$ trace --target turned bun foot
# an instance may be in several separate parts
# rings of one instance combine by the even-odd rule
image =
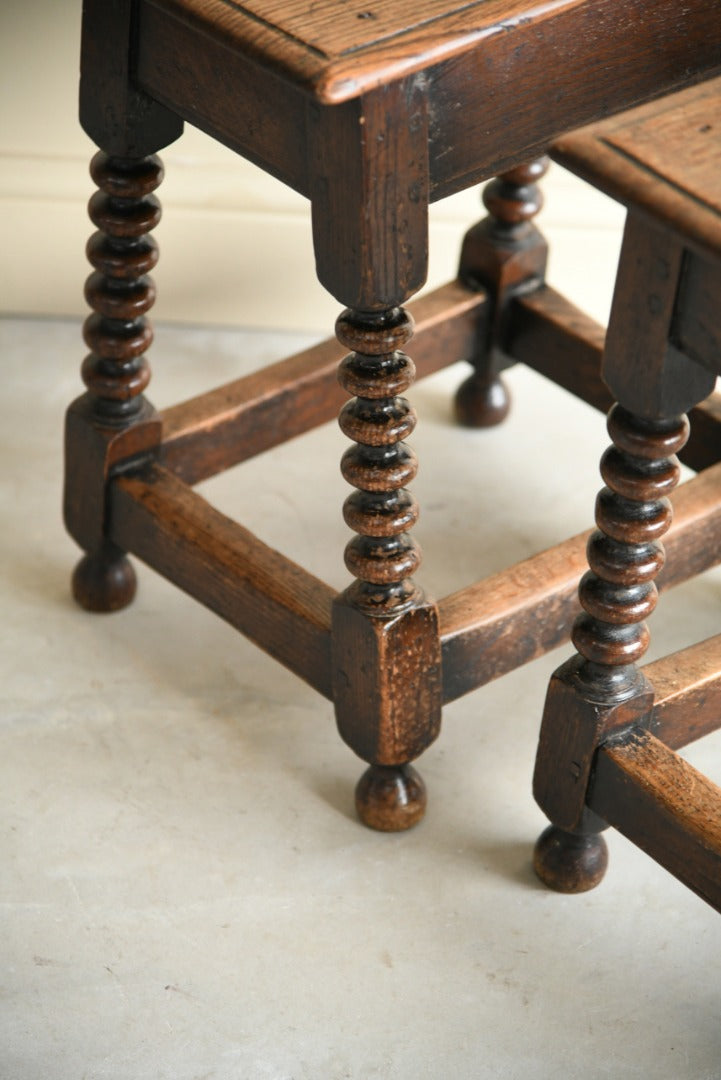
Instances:
[[[462,426],[479,428],[490,427],[500,423],[507,417],[510,407],[510,395],[503,381],[498,376],[490,380],[474,372],[459,386],[455,400],[455,417]]]
[[[135,596],[137,584],[136,574],[131,563],[126,555],[113,546],[107,545],[97,552],[85,555],[77,565],[72,578],[72,591],[74,599],[85,610],[93,612],[113,612],[128,606]]]
[[[376,830],[392,832],[405,830],[417,824],[424,816],[427,800],[425,784],[415,769],[411,765],[393,766],[374,766],[369,767],[360,779],[356,788],[356,807],[360,818],[364,824]]]
[[[603,836],[597,833],[582,834],[567,832],[551,824],[540,836],[534,849],[534,869],[541,881],[555,891],[565,893],[579,893],[592,889],[600,883],[606,871],[608,862],[608,850]]]

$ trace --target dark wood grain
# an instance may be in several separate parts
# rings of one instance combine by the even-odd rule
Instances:
[[[687,250],[685,256],[676,309],[671,330],[671,338],[678,349],[716,375],[721,374],[721,327],[718,313],[719,299],[721,295],[721,261]]]
[[[441,717],[441,692],[440,649],[437,612],[434,605],[420,600],[392,619],[370,618],[342,596],[333,607],[333,684],[339,732],[346,743],[366,761],[385,766],[402,766],[419,756],[439,735]]]
[[[715,908],[721,911],[721,790],[713,783],[648,732],[637,732],[630,738],[617,744],[606,744],[599,751],[589,798],[591,808]]]
[[[493,300],[493,317],[489,322],[487,336],[471,359],[474,371],[459,387],[454,401],[456,418],[463,426],[486,427],[502,422],[510,407],[509,392],[499,373],[509,360],[503,349],[507,323],[512,314],[514,296],[538,290],[546,276],[547,243],[533,222],[544,203],[538,182],[548,169],[548,158],[542,158],[501,175],[484,187],[483,202],[489,214],[465,234],[460,255],[459,278],[473,287],[480,285],[488,290]]]
[[[543,105],[552,110],[560,95],[554,84],[562,67],[570,69],[565,84],[577,81],[576,58],[598,56],[588,84],[602,78],[611,98],[621,72],[624,83],[614,92],[630,100],[628,82],[655,79],[657,86],[665,72],[669,87],[690,76],[689,67],[672,67],[672,59],[693,61],[697,71],[704,62],[718,65],[718,56],[710,57],[711,45],[700,33],[700,14],[709,36],[709,4],[687,3],[683,7],[660,0],[651,7],[638,1],[619,10],[617,4],[600,0],[550,0],[532,5],[526,0],[477,0],[462,4],[437,0],[399,0],[392,4],[363,4],[358,0],[343,4],[250,0],[246,3],[224,0],[149,0],[167,14],[223,41],[228,46],[278,72],[323,102],[338,103],[419,71],[457,64],[483,50],[499,61],[517,49],[527,53],[551,40],[558,45],[558,63],[547,67],[545,75],[553,80]],[[639,72],[624,73],[629,48],[637,48],[640,40],[648,42],[638,60]],[[537,56],[519,58],[524,67],[537,64]],[[496,84],[506,74],[499,62],[494,72]],[[616,62],[619,70],[607,71]]]
[[[711,370],[689,360],[672,339],[672,326],[679,318],[679,286],[684,265],[684,246],[673,233],[644,218],[633,209],[627,215],[602,366],[602,376],[617,401],[624,401],[626,408],[646,417],[668,417],[684,413],[707,397],[714,389],[715,375]]]
[[[540,22],[557,8],[574,8],[585,0],[570,0],[529,5],[528,0],[475,0],[462,4],[436,0],[426,0],[421,4],[400,0],[390,4],[364,4],[359,0],[339,5],[328,0],[311,4],[300,0],[250,0],[245,4],[232,0],[151,0],[152,4],[177,19],[214,36],[266,68],[276,70],[323,102],[337,104],[447,60],[505,33],[527,21]]]
[[[504,349],[516,362],[522,362],[606,415],[615,400],[601,377],[601,369],[606,329],[551,286],[545,285],[527,295],[515,298],[507,323]]]
[[[416,462],[402,441],[413,428],[414,411],[401,395],[413,382],[413,362],[403,353],[413,326],[401,307],[426,279],[428,203],[496,172],[505,175],[487,189],[488,221],[470,232],[461,274],[478,295],[450,286],[423,302],[414,349],[422,373],[466,357],[491,385],[504,364],[521,358],[598,404],[606,404],[598,366],[603,337],[541,285],[546,246],[529,221],[540,206],[532,161],[559,134],[690,83],[721,68],[721,1],[618,0],[401,0],[389,5],[346,0],[85,0],[80,111],[84,127],[105,153],[91,212],[102,234],[87,295],[93,311],[86,332],[92,355],[83,368],[88,394],[69,409],[67,526],[91,555],[82,587],[108,611],[133,592],[123,551],[134,552],[334,701],[341,735],[371,766],[356,789],[359,814],[376,829],[405,829],[423,817],[426,789],[408,763],[438,735],[442,704],[554,646],[570,631],[586,537],[579,537],[434,604],[414,581],[421,553],[410,535],[418,510],[409,490]],[[670,454],[683,439],[683,410],[702,398],[718,368],[717,281],[702,258],[719,253],[708,229],[702,244],[696,210],[685,217],[660,199],[659,221],[673,215],[676,233],[653,237],[647,222],[655,209],[645,188],[636,195],[606,350],[605,375],[624,407],[611,414],[612,447],[601,464],[605,481],[581,599],[587,616],[575,628],[579,655],[555,678],[544,719],[536,787],[555,820],[538,862],[559,882],[587,888],[604,872],[605,849],[592,805],[613,816],[677,871],[685,847],[691,852],[690,884],[707,896],[708,850],[719,848],[710,786],[694,804],[685,788],[696,777],[648,736],[627,737],[651,709],[651,685],[633,664],[646,646],[643,618],[655,603],[654,575],[662,562],[655,541],[669,521],[665,496],[678,475]],[[352,533],[345,561],[355,580],[341,596],[211,507],[187,486],[330,418],[341,396],[334,377],[339,348],[328,343],[167,411],[161,425],[144,396],[152,285],[132,258],[151,250],[142,238],[157,219],[145,157],[177,136],[186,118],[310,199],[317,270],[321,281],[346,309],[336,326],[349,355],[340,363],[341,383],[351,396],[340,422],[351,443],[341,467],[353,490],[343,508]],[[662,584],[669,586],[721,560],[720,466],[715,465],[679,491]],[[685,689],[673,684],[673,665],[655,669],[661,690],[653,720],[673,740],[708,728],[716,685],[706,651],[683,657],[690,670]],[[628,170],[634,139],[650,173],[678,189],[681,157],[664,173],[658,148],[690,149],[675,120],[659,112],[652,132],[638,117],[605,140]],[[718,170],[706,152],[690,156],[693,178],[684,195],[717,213],[702,189]],[[717,461],[720,409],[705,408],[696,464]],[[681,712],[696,704],[702,719],[681,733]],[[553,731],[554,700],[563,714],[559,735]],[[587,783],[600,745],[592,800]],[[661,852],[668,828],[671,854]],[[626,736],[622,750],[608,740]]]
[[[419,27],[419,32],[378,38],[377,46],[358,47],[336,60],[224,0],[145,0],[139,6],[140,36],[134,80],[145,93],[250,158],[304,194],[311,195],[304,114],[309,98],[325,110],[422,72],[429,113],[429,178],[431,199],[441,198],[543,153],[554,138],[576,127],[702,77],[721,66],[718,38],[709,31],[709,0],[692,0],[681,7],[673,0],[632,0],[620,9],[616,0],[571,0],[532,5],[516,0],[483,0],[475,5],[448,5],[446,17],[425,18],[427,4],[390,6],[391,19],[410,13],[409,27]],[[335,32],[333,20],[320,29],[332,42]],[[267,123],[256,122],[264,104]],[[225,92],[230,85],[239,87],[237,94]]]
[[[127,157],[142,157],[156,152],[179,137],[183,129],[182,119],[139,88],[134,78],[134,48],[138,32],[138,6],[134,0],[84,0],[81,44],[80,121],[87,135],[107,153]]]
[[[98,188],[89,203],[89,214],[97,230],[87,243],[86,254],[94,270],[86,281],[85,297],[92,310],[83,327],[84,340],[90,350],[80,369],[87,393],[68,408],[65,426],[65,477],[63,503],[66,528],[86,552],[74,571],[71,590],[75,599],[86,611],[117,611],[131,602],[136,592],[136,575],[128,559],[107,536],[107,506],[106,487],[110,471],[124,455],[138,459],[156,450],[160,437],[160,423],[144,393],[151,375],[145,354],[154,336],[147,315],[155,300],[155,286],[149,274],[157,262],[158,248],[150,233],[160,220],[160,205],[154,193],[164,174],[157,156],[121,157],[99,152],[92,159],[90,172]]]
[[[431,183],[433,198],[439,198],[545,153],[552,141],[565,133],[720,70],[718,0],[698,0],[682,6],[673,0],[628,0],[621,5],[615,0],[594,0],[588,3],[563,4],[513,24],[508,32],[485,39],[479,49],[461,54],[436,67],[431,85]],[[475,160],[466,153],[469,139],[476,150]]]
[[[308,195],[309,188],[306,148],[306,98],[299,90],[284,80],[272,69],[257,67],[243,51],[229,49],[223,35],[215,35],[212,20],[202,20],[197,24],[172,18],[152,4],[140,4],[138,14],[139,26],[135,64],[135,80],[152,99],[178,111],[188,121],[250,160],[301,194]]]

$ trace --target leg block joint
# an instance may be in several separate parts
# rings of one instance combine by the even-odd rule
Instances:
[[[591,779],[596,750],[609,736],[619,736],[632,728],[644,725],[650,716],[654,698],[653,688],[646,678],[639,672],[632,688],[620,700],[610,701],[587,685],[580,676],[583,664],[579,657],[574,657],[555,672],[551,679],[545,704],[534,777],[534,795],[539,806],[554,824],[565,830],[582,829],[587,820],[586,796]]]
[[[332,629],[333,691],[338,727],[342,738],[361,758],[372,764],[388,766],[405,764],[419,756],[439,735],[442,702],[441,657],[437,607],[426,600],[394,617],[377,617],[358,610],[342,595],[334,604]]]

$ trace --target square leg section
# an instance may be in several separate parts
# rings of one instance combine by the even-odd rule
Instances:
[[[334,603],[332,628],[333,690],[338,728],[343,740],[362,758],[371,764],[356,789],[356,806],[363,823],[383,831],[399,831],[410,827],[423,818],[426,800],[424,783],[408,763],[420,755],[439,735],[442,702],[441,649],[436,605],[423,601],[394,617],[379,618],[357,609],[345,596]]]

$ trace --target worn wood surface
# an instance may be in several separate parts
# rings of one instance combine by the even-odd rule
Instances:
[[[596,499],[596,529],[591,535],[586,550],[588,569],[580,580],[578,593],[582,610],[573,623],[571,637],[578,654],[553,674],[545,703],[534,775],[534,796],[555,827],[571,834],[584,825],[587,791],[597,747],[611,736],[643,722],[653,706],[653,688],[636,666],[651,640],[646,620],[655,608],[657,597],[656,577],[664,564],[664,551],[660,541],[671,523],[671,505],[668,497],[678,481],[680,470],[674,455],[687,439],[688,425],[684,415],[653,421],[641,419],[617,403],[608,414],[608,431],[613,443],[601,458],[601,471],[605,486]],[[537,846],[537,861],[544,877],[544,865]],[[639,374],[641,387],[648,385]]]
[[[269,640],[276,634],[302,652],[304,637],[294,638],[296,628],[285,630],[286,604],[268,600],[267,616],[256,619],[249,606],[235,601],[239,590],[267,588],[272,598],[275,569],[279,567],[281,586],[289,575],[296,594],[303,609],[308,605],[310,622],[319,627],[311,651],[321,660],[296,656],[282,661],[302,674],[309,664],[319,666],[315,674],[303,676],[328,697],[332,696],[329,663],[330,608],[335,592],[268,548],[239,525],[232,523],[165,470],[153,468],[150,479],[124,477],[113,481],[112,538],[238,627],[255,641],[259,632]],[[540,655],[566,640],[578,609],[577,584],[585,564],[585,548],[588,532],[439,601],[443,667],[442,697],[446,703]],[[721,560],[718,537],[721,533],[721,465],[702,474],[679,488],[674,497],[675,522],[665,541],[669,562],[659,581],[660,588],[671,586]],[[216,549],[214,531],[221,560],[217,572],[212,569],[209,552]],[[178,545],[182,549],[176,571],[173,552]],[[257,602],[264,611],[263,594],[257,593]],[[250,574],[251,586],[243,583],[244,574]],[[282,622],[274,631],[272,623],[275,618]],[[184,514],[191,515],[187,527],[183,523]],[[275,646],[259,642],[271,652]]]
[[[161,436],[161,424],[144,393],[151,374],[145,353],[154,336],[147,315],[155,300],[155,288],[149,273],[157,262],[158,248],[150,233],[160,219],[160,205],[154,193],[163,176],[162,166],[156,155],[129,158],[98,153],[93,157],[90,171],[98,189],[89,201],[89,214],[97,230],[87,243],[86,254],[94,270],[86,281],[85,297],[93,311],[84,322],[83,337],[90,350],[80,369],[87,393],[68,408],[65,426],[65,476],[63,504],[66,527],[85,552],[72,577],[72,595],[84,609],[97,612],[118,610],[132,601],[136,586],[135,572],[127,559],[108,538],[106,485],[111,468],[125,456],[137,458],[156,450]],[[100,18],[97,8],[91,4],[88,10],[88,21]],[[129,137],[129,129],[121,124],[118,145]],[[118,17],[119,7],[115,3],[109,18]],[[119,123],[120,113],[111,115]]]
[[[307,151],[316,273],[321,284],[345,307],[366,311],[381,311],[402,304],[426,282],[428,259],[429,162],[428,155],[428,100],[424,85],[410,79],[379,88],[374,94],[328,109],[311,102],[308,107]]]
[[[610,737],[624,733],[642,724],[653,704],[653,688],[638,671],[626,671],[616,687],[601,678],[588,677],[588,664],[584,657],[575,655],[555,671],[550,680],[544,706],[533,779],[534,797],[555,828],[563,830],[569,838],[579,833],[599,832],[603,826],[599,820],[596,830],[589,828],[588,789],[598,747]]]
[[[638,732],[618,744],[608,743],[599,750],[588,800],[590,807],[606,821],[621,832],[715,908],[721,911],[721,790],[694,768],[648,732]]]
[[[675,314],[671,332],[672,340],[681,351],[717,375],[721,374],[721,320],[719,316],[719,297],[721,293],[721,262],[687,250],[680,284]]]
[[[526,0],[472,0],[462,3],[439,0],[398,0],[391,4],[352,0],[341,5],[328,0],[318,3],[301,0],[150,0],[152,5],[218,39],[313,93],[320,100],[337,103],[413,73],[461,59],[470,53],[492,48],[505,38],[513,38],[513,47],[563,36],[568,49],[577,34],[579,42],[570,55],[563,53],[564,66],[570,67],[578,52],[592,58],[601,48],[604,55],[597,60],[594,71],[605,75],[618,53],[634,47],[640,65],[660,64],[654,53],[671,54],[678,47],[667,39],[674,35],[692,60],[689,37],[699,30],[698,19],[703,6],[708,38],[709,4],[687,3],[681,9],[662,0],[651,5],[631,2],[620,11],[617,4],[597,0],[547,0],[533,5]],[[702,62],[705,41],[698,35],[696,63]],[[549,64],[547,77],[557,77]],[[684,69],[676,67],[674,82]],[[549,94],[548,105],[556,95]]]
[[[330,631],[333,590],[219,512],[165,469],[152,465],[139,474],[116,477],[109,490],[111,539],[121,548],[131,552],[229,622],[325,696],[331,697]]]
[[[417,758],[439,735],[441,721],[441,691],[440,648],[437,610],[432,603],[419,600],[413,606],[393,618],[370,618],[345,597],[340,597],[333,607],[333,692],[339,732],[346,743],[364,760],[385,766],[402,765]]]
[[[642,671],[654,687],[654,705],[649,724],[650,730],[671,749],[678,749],[721,727],[721,635],[704,640],[645,666]]]
[[[563,133],[700,78],[701,74],[719,70],[719,0],[682,6],[675,2],[639,0],[591,0],[581,4],[560,5],[537,21],[533,16],[514,25],[511,32],[484,41],[479,49],[459,55],[433,71],[431,87],[432,112],[437,121],[431,132],[431,179],[434,199],[545,153],[551,142]],[[475,162],[468,153],[469,144],[474,148]]]
[[[352,354],[343,367],[344,386],[357,398],[343,410],[343,427],[354,444],[344,458],[344,473],[355,489],[344,512],[356,534],[346,558],[356,581],[342,597],[205,503],[179,477],[197,480],[326,419],[337,399],[330,374],[338,353],[327,345],[166,413],[163,458],[179,475],[154,463],[114,472],[121,448],[144,455],[147,440],[96,439],[84,409],[71,409],[69,460],[84,477],[83,451],[90,450],[98,477],[87,514],[78,485],[70,503],[78,536],[94,528],[107,559],[132,550],[336,702],[341,733],[374,767],[359,789],[361,813],[398,829],[422,815],[426,796],[406,764],[437,735],[442,699],[451,699],[559,643],[570,627],[585,538],[579,538],[448,598],[436,609],[411,580],[421,555],[407,534],[415,518],[414,500],[402,489],[414,466],[401,441],[412,426],[412,411],[398,395],[412,380],[412,365],[397,351],[411,331],[398,306],[424,282],[427,203],[536,156],[556,135],[698,79],[721,66],[721,0],[627,0],[472,0],[464,4],[427,0],[379,5],[325,0],[86,0],[80,113],[86,130],[109,154],[138,158],[174,138],[187,118],[311,199],[319,279],[350,310],[339,320],[339,335]],[[719,465],[679,492],[665,584],[680,580],[720,560]],[[640,777],[649,822],[671,815],[671,835],[700,851],[697,818],[707,810],[652,790],[646,774],[654,754],[674,785],[689,776],[647,740],[641,757],[602,758],[610,770],[606,793],[624,824],[626,789]],[[104,387],[103,375],[113,362],[114,296],[96,279],[88,294],[99,318],[91,324],[91,346],[104,335],[108,364],[87,367],[90,387],[107,419],[140,396],[145,372],[137,361],[149,339],[138,320],[138,342],[116,344],[128,383]],[[428,355],[449,340],[478,346],[486,294],[462,311],[460,337],[436,311],[427,335]],[[605,463],[617,497],[661,505],[650,472]],[[633,621],[632,598],[592,591],[584,600],[592,618]],[[586,392],[599,397],[598,382],[586,376],[596,346],[559,319],[551,337],[584,354]],[[713,307],[688,301],[691,317],[674,328],[692,350],[704,341]],[[632,458],[637,431],[624,428],[615,444]],[[572,828],[584,823],[583,797],[567,816]],[[102,220],[110,222],[123,193],[114,193]],[[515,347],[520,339],[503,324],[495,329]],[[656,417],[668,406],[668,395],[644,413]],[[643,677],[631,714],[646,703]],[[679,384],[674,374],[666,388],[678,405]],[[144,283],[137,289],[140,308],[152,298]],[[410,818],[399,809],[406,797],[413,803]],[[620,516],[633,544],[634,522]],[[430,359],[429,370],[458,357]]]
[[[362,39],[347,53],[334,58],[336,20],[323,20],[322,6],[305,5],[305,11],[329,40],[329,56],[271,21],[227,0],[142,0],[138,8],[138,46],[135,74],[137,85],[148,95],[259,164],[307,196],[313,179],[307,165],[305,111],[309,97],[324,110],[402,79],[421,77],[430,119],[428,158],[431,199],[438,199],[541,154],[557,135],[696,79],[720,66],[717,22],[710,21],[708,0],[691,0],[681,7],[675,0],[630,0],[620,8],[616,0],[554,0],[534,5],[516,0],[479,0],[463,5],[449,5],[441,15],[431,3],[370,5],[363,9],[377,19],[357,19],[352,6],[347,9],[362,35],[374,24],[406,22],[406,33],[381,34],[369,44]],[[287,18],[304,22],[303,12]]]

